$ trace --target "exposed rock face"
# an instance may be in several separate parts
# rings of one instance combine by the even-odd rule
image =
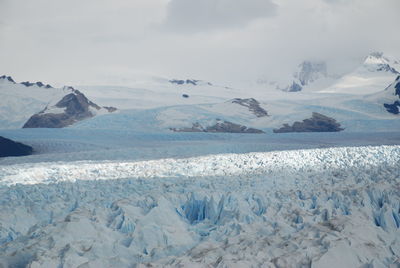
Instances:
[[[192,127],[190,128],[182,128],[178,129],[174,128],[171,128],[172,131],[177,132],[202,132],[223,133],[255,133],[259,134],[260,133],[265,133],[261,130],[252,128],[248,128],[245,126],[237,124],[227,121],[217,120],[217,123],[211,126],[209,126],[205,128],[201,125],[198,123],[194,123]]]
[[[190,79],[183,80],[179,79],[173,79],[168,81],[172,84],[181,85],[192,85],[196,86],[200,84],[203,85],[207,85],[211,86],[212,84],[212,83],[200,80]]]
[[[106,109],[107,111],[111,113],[116,111],[117,109],[117,108],[110,106],[103,106],[102,108]]]
[[[90,107],[98,110],[102,109],[98,105],[88,100],[85,95],[78,91],[72,88],[73,92],[65,96],[53,107],[47,108],[39,113],[32,116],[25,124],[22,128],[60,128],[65,127],[71,125],[76,122],[84,119],[89,118],[94,116],[90,110]],[[62,113],[55,113],[50,110],[57,108],[64,109]],[[113,107],[108,107],[104,109],[107,109],[110,113],[117,109]]]
[[[326,63],[324,62],[319,62],[303,61],[299,66],[299,70],[295,75],[295,77],[299,80],[301,85],[304,86],[309,84],[313,82],[321,77],[326,77],[327,75],[327,70]]]
[[[39,81],[35,83],[32,83],[28,81],[24,82],[19,83],[25,86],[28,87],[35,85],[39,87],[52,88],[53,88],[52,86],[48,84],[46,85]]]
[[[395,81],[393,86],[394,88],[394,95],[399,97],[399,100],[394,101],[392,104],[383,103],[385,104],[383,104],[386,109],[389,113],[398,114],[400,113],[400,76],[398,76]],[[389,89],[390,90],[391,90],[390,86]]]
[[[27,145],[17,142],[15,142],[9,139],[0,136],[0,157],[17,156],[23,156],[32,154],[33,150],[33,148]]]
[[[242,99],[240,98],[236,98],[232,100],[232,103],[235,103],[248,108],[248,109],[258,117],[261,117],[268,116],[268,114],[266,110],[265,110],[261,107],[259,102],[253,98]]]
[[[305,119],[301,122],[294,122],[292,126],[285,124],[281,128],[272,130],[274,133],[278,133],[299,132],[336,132],[344,130],[338,122],[334,119],[318,113],[313,112],[312,117],[308,119]]]
[[[325,62],[321,61],[303,61],[298,67],[298,71],[293,74],[293,79],[291,83],[284,86],[277,85],[276,88],[287,92],[298,92],[302,90],[306,86],[314,82],[319,79],[328,77],[327,67]]]
[[[384,56],[382,52],[371,52],[366,58],[364,62],[364,63],[369,71],[380,71],[389,72],[395,74],[400,74],[398,70],[397,70],[391,65],[394,64],[398,64],[398,62],[396,61],[392,61],[386,57]]]
[[[198,80],[190,79],[184,80],[172,79],[174,80],[169,80],[170,83],[175,84],[182,85],[187,84],[198,85],[196,84],[200,81]]]
[[[5,80],[6,80],[15,84],[16,83],[11,76],[2,75],[4,76],[0,76],[0,79]]]
[[[294,80],[292,84],[292,85],[288,87],[287,91],[290,92],[297,92],[302,90],[302,86],[297,83]]]
[[[400,112],[400,101],[396,101],[392,104],[386,104],[385,102],[384,106],[389,113],[395,114],[399,114]]]

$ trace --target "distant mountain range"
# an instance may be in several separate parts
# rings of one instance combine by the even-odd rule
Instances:
[[[329,66],[323,62],[304,61],[293,75],[290,83],[283,87],[275,84],[268,88],[260,87],[227,86],[196,79],[165,79],[157,78],[141,79],[140,84],[131,87],[111,86],[78,86],[79,90],[72,87],[55,88],[42,82],[28,82],[16,83],[12,77],[4,75],[0,77],[0,128],[36,128],[40,127],[57,128],[70,126],[85,128],[128,128],[137,131],[178,131],[254,133],[274,132],[310,131],[376,131],[399,130],[400,94],[399,72],[400,62],[381,53],[374,52],[367,56],[361,64],[352,71],[339,77],[329,73]]]

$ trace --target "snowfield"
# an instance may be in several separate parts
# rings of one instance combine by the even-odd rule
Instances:
[[[155,267],[398,267],[400,263],[400,145],[329,148],[255,153],[209,155],[180,159],[162,159],[143,161],[97,161],[24,163],[0,165],[0,267],[144,267],[148,265]]]

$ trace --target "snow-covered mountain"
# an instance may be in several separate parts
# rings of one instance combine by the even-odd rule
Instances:
[[[375,93],[381,91],[395,79],[399,73],[400,67],[400,62],[392,57],[386,57],[383,53],[375,52],[367,56],[362,64],[350,73],[346,74],[327,87],[322,89],[313,89],[322,92],[333,93],[354,94],[363,95]]]
[[[251,87],[228,85],[196,79],[170,79],[152,76],[142,76],[138,79],[129,80],[129,86],[78,86],[79,91],[71,87],[55,88],[40,82],[18,84],[10,77],[4,76],[0,77],[0,94],[4,100],[0,105],[0,128],[57,126],[61,127],[71,125],[82,128],[118,128],[157,132],[162,132],[174,130],[203,131],[216,128],[222,130],[251,128],[264,132],[270,132],[274,129],[280,129],[285,124],[289,125],[309,119],[316,113],[336,121],[340,126],[326,129],[344,129],[344,131],[386,131],[398,128],[399,121],[396,115],[397,99],[393,96],[388,96],[389,89],[385,90],[398,77],[399,62],[377,52],[369,54],[356,69],[339,77],[329,74],[327,63],[306,61],[299,65],[299,70],[292,76],[291,89],[286,87],[285,91],[299,91],[297,92],[286,92],[272,88]],[[114,108],[118,108],[118,113],[110,114]],[[48,115],[59,114],[50,120]]]
[[[289,92],[297,92],[303,90],[303,88],[307,86],[320,79],[328,78],[327,66],[325,62],[321,61],[304,61],[298,66],[298,70],[293,75],[293,80],[289,85],[283,86],[277,85],[276,87],[277,89]]]
[[[305,61],[298,65],[297,70],[289,80],[273,83],[277,89],[290,92],[309,91],[313,91],[333,93],[354,94],[364,95],[381,91],[383,85],[388,84],[399,74],[400,66],[400,61],[392,57],[387,56],[380,52],[373,52],[366,56],[363,60],[357,67],[348,73],[339,75],[329,72],[328,64],[323,61]]]
[[[0,76],[0,97],[2,101],[0,103],[0,128],[37,127],[63,127],[74,123],[83,119],[92,117],[98,114],[102,114],[115,110],[111,107],[100,107],[89,100],[81,93],[72,87],[54,88],[48,84],[40,82],[33,83],[29,82],[16,83],[10,76]]]

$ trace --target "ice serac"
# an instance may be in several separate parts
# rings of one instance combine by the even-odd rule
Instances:
[[[22,128],[60,128],[68,126],[74,124],[74,123],[94,116],[94,111],[103,109],[101,107],[87,99],[85,95],[79,91],[72,88],[73,87],[68,87],[68,90],[72,90],[72,92],[66,95],[57,103],[51,107],[47,107],[42,111],[32,116],[25,124]],[[116,109],[112,107],[107,107],[106,110],[110,112]]]
[[[249,128],[245,126],[227,121],[225,121],[217,119],[215,124],[205,127],[200,124],[199,122],[193,123],[192,127],[176,128],[170,128],[172,131],[177,132],[201,132],[222,133],[244,133],[257,134],[264,133],[264,131],[257,129],[253,128]]]
[[[21,156],[28,155],[32,154],[33,150],[33,148],[27,145],[17,142],[14,141],[0,136],[0,157],[17,156]]]
[[[116,162],[100,161],[13,164],[0,166],[0,267],[222,267],[339,267],[398,267],[400,254],[400,203],[398,158],[400,154],[400,145],[390,146],[369,146],[280,151],[257,153],[210,155],[190,158]]]
[[[334,119],[319,113],[313,112],[312,116],[311,118],[305,119],[301,122],[295,121],[292,126],[285,124],[279,129],[274,129],[273,132],[276,133],[300,132],[336,132],[344,130],[338,122]]]

